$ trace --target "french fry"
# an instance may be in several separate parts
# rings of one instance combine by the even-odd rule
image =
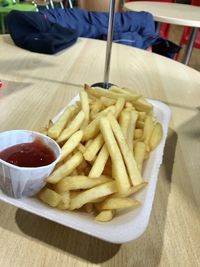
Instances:
[[[89,111],[90,113],[89,101],[87,93],[85,91],[81,91],[80,96],[81,103],[81,107],[85,115],[85,117],[83,123],[81,127],[84,128],[87,124],[88,126],[89,118]]]
[[[83,132],[84,131],[80,130],[78,131],[71,135],[71,136],[67,141],[62,147],[61,152],[61,157],[60,161],[61,161],[67,157],[80,143],[81,140],[83,136]]]
[[[71,190],[84,189],[88,189],[93,187],[107,182],[112,181],[111,179],[106,176],[103,175],[97,178],[93,179],[86,176],[82,176],[78,175],[79,176],[69,176],[63,179],[57,183],[55,188],[56,190],[56,192],[60,193],[65,192]]]
[[[79,146],[78,144],[77,148],[82,154],[86,151],[86,148],[83,144],[79,143]]]
[[[144,121],[143,135],[142,139],[147,146],[148,146],[149,141],[152,135],[152,133],[154,128],[154,124],[151,116],[147,116],[145,122]]]
[[[157,122],[154,127],[152,134],[149,141],[149,147],[151,151],[155,149],[161,141],[163,134],[163,130],[161,124],[158,122]]]
[[[128,131],[127,140],[128,145],[131,151],[133,151],[133,142],[134,134],[136,123],[138,117],[138,113],[136,111],[132,110],[130,112],[130,122]]]
[[[99,101],[95,101],[97,102],[94,102],[91,106],[90,118],[93,119],[97,116],[98,113],[102,110],[103,106],[103,104]]]
[[[119,119],[119,123],[123,134],[125,139],[127,140],[129,128],[130,120],[130,112],[125,110],[123,110],[120,115]]]
[[[134,134],[134,139],[141,139],[143,135],[143,133],[142,129],[135,129]]]
[[[70,120],[75,114],[77,110],[78,109],[74,106],[69,106],[63,113],[57,122],[48,129],[48,136],[54,139],[57,139]]]
[[[122,132],[120,127],[117,121],[113,115],[109,113],[108,117],[112,130],[116,139],[118,143],[126,165],[129,176],[131,180],[132,185],[136,186],[137,185],[143,182],[143,180],[139,171],[137,167],[137,165],[132,152],[128,146]]]
[[[138,112],[138,120],[143,121],[145,121],[146,117],[146,112]]]
[[[143,165],[143,164],[145,157],[146,146],[144,142],[136,142],[134,149],[134,155],[135,159],[138,169],[140,172],[141,173]]]
[[[93,164],[88,176],[90,177],[94,177],[94,178],[98,177],[102,174],[107,161],[109,157],[109,153],[105,144],[104,144],[99,153],[96,159]]]
[[[132,207],[138,207],[141,203],[138,201],[134,199],[128,198],[112,197],[106,198],[103,202],[99,203],[98,204],[100,210],[110,210],[123,209]]]
[[[73,198],[71,199],[70,206],[70,210],[72,210],[77,209],[81,207],[85,204],[89,202],[91,202],[101,197],[107,196],[116,192],[117,191],[116,182],[114,181],[106,183],[97,186],[93,188],[89,189],[78,194]],[[93,178],[92,180],[94,180]]]
[[[114,215],[114,211],[112,210],[104,210],[100,212],[95,218],[96,221],[103,222],[107,222],[112,220]]]
[[[48,126],[42,129],[43,134],[47,134],[59,143],[62,153],[61,159],[52,172],[46,179],[47,183],[38,196],[44,203],[62,210],[74,210],[78,209],[94,215],[98,213],[94,220],[101,222],[107,222],[113,219],[116,210],[128,208],[133,208],[139,206],[140,202],[129,197],[143,189],[148,183],[142,179],[141,174],[144,162],[149,157],[151,152],[161,141],[163,134],[162,127],[153,115],[153,107],[145,98],[138,93],[129,89],[112,86],[108,91],[101,88],[93,88],[85,85],[85,90],[80,93],[80,100],[65,110],[57,122],[53,125],[51,119]]]
[[[112,194],[112,197],[119,197],[123,198],[131,196],[136,193],[140,192],[143,188],[147,186],[148,183],[145,181],[143,181],[143,182],[139,184],[136,186],[132,186],[127,192],[123,193],[117,193],[119,192]]]
[[[59,137],[58,136],[57,142],[60,143],[67,140],[70,136],[78,130],[79,130],[85,118],[85,113],[81,110],[72,121],[67,127],[67,128],[64,129]]]
[[[100,129],[105,141],[108,150],[111,157],[113,168],[115,175],[114,179],[115,177],[117,184],[118,190],[119,192],[123,192],[127,191],[130,187],[130,183],[129,180],[124,163],[121,153],[112,131],[111,126],[108,119],[106,118],[101,118],[100,121]]]
[[[66,191],[60,194],[61,195],[61,199],[57,207],[57,208],[61,210],[65,210],[69,209],[70,203],[70,192],[68,191]]]
[[[61,195],[60,195],[54,191],[48,188],[44,188],[41,192],[40,190],[39,197],[39,199],[43,202],[47,204],[52,207],[56,207],[59,203],[61,200]]]
[[[92,138],[96,136],[99,132],[99,122],[101,118],[102,117],[106,115],[109,111],[113,113],[115,112],[115,107],[113,106],[111,106],[109,107],[98,114],[98,115],[84,130],[84,134],[82,140],[83,141],[87,141]]]
[[[98,97],[100,98],[102,96],[114,99],[117,99],[121,97],[121,94],[120,93],[116,93],[109,90],[107,90],[100,88],[96,88],[94,89],[90,87],[87,85],[85,85],[85,89],[87,93],[94,96],[98,98]],[[130,101],[134,101],[140,97],[139,95],[128,95],[124,94],[123,97],[125,100]]]
[[[125,104],[125,99],[120,97],[119,99],[118,97],[115,107],[115,116],[117,119],[122,110]]]
[[[63,178],[68,175],[82,162],[83,158],[83,156],[81,152],[78,152],[71,157],[71,158],[58,168],[46,178],[47,183],[48,182],[54,184],[58,182]]]
[[[136,110],[149,113],[152,112],[153,108],[153,106],[143,97],[138,98],[136,101],[134,101],[132,102],[134,107],[136,108]]]
[[[104,143],[104,141],[103,137],[101,133],[98,134],[98,135],[93,141],[86,149],[86,150],[83,155],[85,159],[85,160],[90,161],[92,161],[95,157],[99,150],[100,150]]]
[[[105,97],[101,96],[103,97],[100,97],[100,100],[102,104],[106,107],[113,105],[117,104],[116,103],[116,100],[114,99],[109,98]]]
[[[141,95],[136,92],[128,90],[124,88],[122,88],[115,86],[111,86],[110,91],[121,94],[124,96],[124,95],[133,96],[137,98],[141,97]]]

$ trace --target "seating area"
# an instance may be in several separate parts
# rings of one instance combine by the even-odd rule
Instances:
[[[77,0],[79,1],[71,0],[32,0],[34,1],[29,0],[25,1],[19,0],[0,0],[0,32],[4,34],[7,32],[6,21],[5,19],[8,13],[13,10],[28,11],[34,11],[36,12],[44,9],[65,8],[79,7],[85,9],[89,11],[94,11],[103,12],[109,10],[109,1],[91,0]],[[172,24],[166,23],[159,23],[159,33],[163,38],[168,39],[173,42],[180,45],[182,47],[182,51],[175,56],[175,60],[180,61],[182,60],[182,56],[186,46],[188,44],[191,31],[191,27],[185,26],[176,26]],[[191,59],[189,65],[190,66],[198,70],[200,69],[200,58],[199,54],[200,42],[200,30],[196,37],[194,45],[193,54]],[[196,6],[200,6],[200,0],[155,0],[153,2],[179,3],[189,4]],[[123,5],[121,0],[116,0],[116,11],[123,11]],[[136,2],[152,2],[149,0],[127,0],[123,3]]]

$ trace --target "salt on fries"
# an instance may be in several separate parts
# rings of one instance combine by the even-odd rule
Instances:
[[[148,183],[142,179],[143,168],[145,160],[149,157],[150,152],[158,146],[163,136],[162,127],[158,121],[153,116],[153,107],[143,96],[129,89],[112,86],[108,91],[100,88],[92,88],[85,84],[84,90],[80,94],[80,101],[77,101],[75,105],[67,108],[56,122],[45,128],[41,128],[41,131],[57,141],[61,148],[62,153],[60,162],[56,166],[52,173],[46,178],[47,184],[38,195],[41,201],[55,208],[62,210],[75,210],[79,209],[89,213],[93,213],[97,221],[106,222],[112,220],[117,213],[117,210],[138,207],[141,203],[137,200],[133,198],[133,195],[143,189]]]

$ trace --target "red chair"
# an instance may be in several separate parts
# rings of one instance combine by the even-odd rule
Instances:
[[[164,23],[162,23],[160,30],[159,34],[160,32],[160,34],[163,38],[168,39],[170,30],[170,24]],[[145,1],[149,2],[147,1],[162,2],[169,2],[174,3],[177,1],[175,0],[128,0],[125,2],[130,2],[141,1]],[[200,1],[200,0],[198,0],[196,1]]]
[[[184,28],[181,39],[180,44],[181,46],[186,44],[188,43],[189,35],[190,37],[191,27],[184,27]],[[194,47],[200,49],[200,31],[199,29],[194,45]],[[198,6],[200,6],[200,0],[192,0],[191,3],[191,5]]]

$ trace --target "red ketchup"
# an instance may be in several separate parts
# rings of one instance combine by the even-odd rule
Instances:
[[[39,167],[51,164],[55,159],[56,158],[54,152],[40,139],[36,139],[36,140],[30,143],[23,143],[12,146],[7,148],[0,152],[0,159],[1,159],[11,164],[21,167]]]

